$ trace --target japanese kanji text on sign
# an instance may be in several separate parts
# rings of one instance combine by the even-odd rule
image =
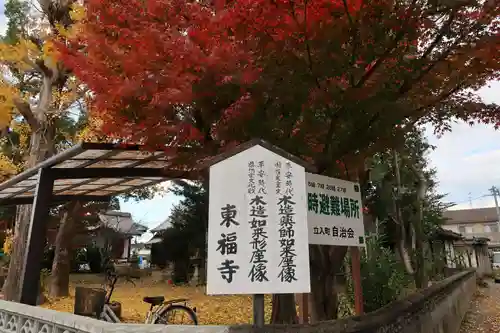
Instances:
[[[305,174],[303,167],[263,147],[257,145],[213,165],[210,169],[208,257],[207,294],[256,294],[279,293],[301,293],[310,291],[309,260],[307,225]]]
[[[364,246],[364,228],[363,221],[361,191],[358,183],[351,182],[315,174],[306,173],[308,219],[309,229],[309,244],[315,244],[345,246]]]

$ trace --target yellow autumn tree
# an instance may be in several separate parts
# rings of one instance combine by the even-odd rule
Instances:
[[[14,235],[13,234],[12,229],[8,229],[7,231],[6,229],[5,241],[4,239],[3,250],[4,254],[9,255],[10,255],[12,251],[13,239]]]
[[[0,44],[0,129],[9,126],[20,134],[16,149],[24,155],[20,168],[30,168],[56,153],[58,136],[65,136],[64,130],[57,129],[64,118],[70,116],[74,103],[85,95],[85,89],[60,62],[54,47],[54,40],[63,41],[78,30],[77,22],[84,14],[83,8],[73,0],[39,0],[38,12],[41,8],[43,16],[31,21],[29,29],[21,26],[27,19],[19,22],[19,17],[29,17],[33,11],[30,3],[26,2],[21,5],[21,0],[7,0],[11,3],[16,2],[20,5],[11,7],[26,12],[17,12],[10,16],[6,13],[10,28],[15,26],[14,33],[10,32],[11,40]],[[22,206],[17,210],[9,272],[3,290],[5,299],[19,301],[19,281],[25,253],[28,226],[32,209],[28,206]],[[0,176],[8,173],[8,163],[10,156],[5,155],[0,158]],[[74,135],[67,132],[68,136]],[[6,141],[6,145],[12,144]]]

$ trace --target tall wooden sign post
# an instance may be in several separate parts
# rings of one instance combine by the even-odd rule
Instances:
[[[310,282],[307,202],[305,169],[299,160],[283,151],[260,140],[256,140],[243,145],[212,160],[210,167],[207,282],[207,294],[213,295],[226,294],[254,294],[254,325],[260,327],[264,326],[264,294],[303,293],[310,293]]]

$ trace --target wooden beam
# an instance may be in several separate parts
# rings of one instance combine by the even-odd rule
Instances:
[[[38,297],[40,292],[40,273],[44,250],[49,217],[50,201],[51,203],[54,180],[51,174],[44,169],[40,169],[38,173],[38,184],[36,188],[35,195],[33,203],[26,247],[26,251],[20,278],[20,302],[24,304],[36,306]]]
[[[360,252],[358,247],[350,247],[351,261],[351,268],[354,287],[355,309],[356,315],[361,315],[364,313],[363,304],[363,296],[361,280]]]
[[[52,195],[52,199],[49,205],[52,206],[67,202],[74,201],[81,201],[88,202],[92,201],[99,202],[106,202],[110,200],[110,196],[81,195]],[[0,199],[0,206],[30,205],[34,204],[35,197],[14,197],[12,198]]]
[[[91,178],[107,178],[142,177],[163,177],[168,181],[168,171],[158,168],[59,168],[51,170],[53,171],[56,179],[68,179]]]

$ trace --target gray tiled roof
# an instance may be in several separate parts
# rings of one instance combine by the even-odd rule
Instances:
[[[121,233],[136,236],[142,235],[148,228],[144,226],[133,221],[131,214],[126,212],[112,211],[107,211],[107,212],[99,214],[99,218],[105,227],[113,229]]]
[[[496,209],[493,207],[489,208],[466,209],[458,210],[451,210],[445,211],[443,215],[447,220],[444,224],[455,224],[478,223],[486,223],[497,222],[498,218],[497,219]]]
[[[168,219],[166,220],[157,226],[150,230],[153,233],[159,232],[163,231],[167,229],[169,225],[169,223]]]

